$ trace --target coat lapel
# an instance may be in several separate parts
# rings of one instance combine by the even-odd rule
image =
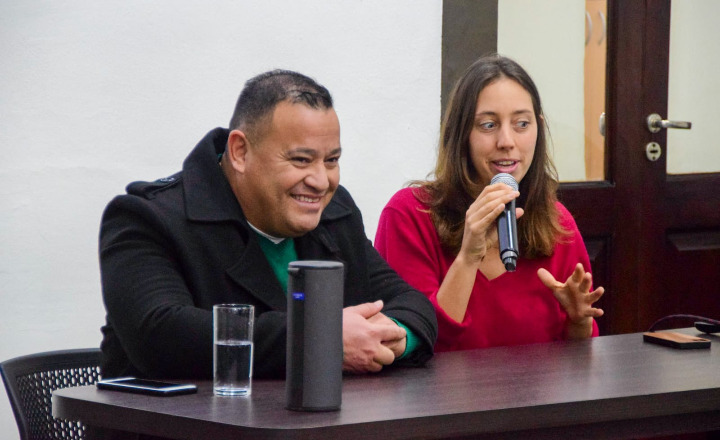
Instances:
[[[322,214],[319,225],[312,231],[296,240],[296,247],[299,258],[307,260],[329,260],[341,262],[347,266],[347,262],[342,257],[342,253],[337,242],[326,226],[327,223],[332,222],[352,214],[351,208],[339,201],[337,197],[334,197],[325,209]],[[341,186],[338,191],[345,191]]]
[[[256,298],[264,303],[269,307],[274,310],[286,311],[287,306],[286,295],[277,279],[264,254],[256,236],[251,231],[248,235],[247,246],[244,253],[234,265],[227,269],[226,273],[238,284]]]

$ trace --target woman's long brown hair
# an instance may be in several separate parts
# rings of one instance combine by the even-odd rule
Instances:
[[[501,78],[508,78],[517,82],[530,94],[538,126],[538,134],[533,160],[526,174],[519,185],[520,197],[517,205],[524,208],[524,214],[518,221],[518,236],[521,256],[528,258],[551,255],[556,241],[561,235],[567,233],[559,223],[559,216],[556,206],[558,181],[557,172],[547,149],[547,130],[542,111],[540,96],[534,83],[525,70],[513,60],[499,55],[481,57],[472,64],[454,86],[443,119],[435,176],[435,180],[414,183],[426,189],[428,198],[421,201],[429,205],[431,217],[444,246],[457,255],[461,247],[466,210],[484,189],[470,160],[469,139],[474,123],[478,95],[484,88]]]

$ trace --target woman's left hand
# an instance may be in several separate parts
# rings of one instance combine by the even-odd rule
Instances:
[[[550,272],[542,268],[538,270],[537,274],[545,286],[551,289],[555,297],[567,313],[570,327],[567,335],[571,338],[575,336],[582,336],[589,337],[592,332],[592,319],[604,315],[603,309],[591,307],[604,293],[604,287],[599,287],[590,293],[589,289],[592,285],[592,277],[589,272],[585,272],[582,264],[578,263],[570,276],[565,283],[558,282]],[[590,334],[587,335],[588,327]]]

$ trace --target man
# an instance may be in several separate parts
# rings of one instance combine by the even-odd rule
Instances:
[[[229,130],[217,128],[206,135],[186,159],[181,172],[153,183],[138,182],[128,185],[127,194],[115,198],[104,211],[100,235],[100,261],[107,323],[103,328],[103,377],[132,375],[161,378],[212,378],[212,305],[220,303],[248,303],[256,306],[254,377],[285,377],[287,263],[294,260],[337,260],[345,264],[343,327],[343,370],[354,373],[375,372],[390,364],[420,365],[430,359],[438,328],[431,302],[404,282],[376,252],[364,233],[361,214],[346,190],[339,185],[340,130],[329,91],[306,76],[290,71],[271,71],[249,80],[239,97]]]

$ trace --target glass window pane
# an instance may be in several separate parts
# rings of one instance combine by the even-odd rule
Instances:
[[[599,130],[599,119],[604,110],[606,51],[606,0],[588,0],[581,2],[574,0],[557,0],[550,2],[531,0],[498,0],[498,52],[514,59],[526,68],[535,81],[542,97],[544,109],[551,135],[553,156],[561,181],[603,180],[605,141]]]
[[[720,83],[717,79],[717,74],[720,70],[720,53],[717,49],[717,44],[720,39],[720,27],[716,25],[720,12],[720,3],[715,0],[694,0],[690,2],[673,2],[671,12],[670,53],[668,114],[666,119],[692,122],[692,130],[667,129],[667,173],[672,174],[680,174],[714,172],[720,171],[720,149],[717,145],[718,139],[711,130],[715,127],[720,119],[720,107],[716,99],[720,94]]]

